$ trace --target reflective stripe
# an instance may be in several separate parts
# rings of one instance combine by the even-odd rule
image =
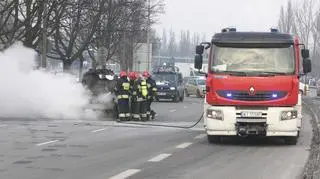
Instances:
[[[151,90],[156,91],[157,91],[157,88],[154,88]]]
[[[141,117],[147,117],[147,114],[141,114]]]
[[[117,98],[120,99],[128,99],[130,97],[127,95],[118,95]]]
[[[143,98],[138,98],[137,100],[138,102],[145,101]]]
[[[127,116],[123,113],[121,113],[120,115],[119,113],[119,117],[125,117]]]
[[[122,83],[122,86],[124,90],[129,90],[130,88],[130,83]]]

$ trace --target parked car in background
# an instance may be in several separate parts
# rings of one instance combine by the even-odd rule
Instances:
[[[185,78],[185,93],[187,97],[191,95],[196,95],[198,97],[203,97],[205,96],[206,82],[204,77],[188,77],[190,78]]]
[[[320,78],[317,82],[316,87],[316,92],[317,96],[320,96]]]
[[[300,94],[304,94],[305,86],[305,84],[307,88],[306,89],[308,93],[309,89],[309,85],[307,83],[307,85],[304,83],[300,82],[299,85],[299,90]]]

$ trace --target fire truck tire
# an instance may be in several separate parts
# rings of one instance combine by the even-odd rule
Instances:
[[[219,136],[207,135],[208,141],[210,143],[218,143],[216,144],[221,143],[222,139],[221,141],[221,136]]]
[[[298,141],[298,136],[291,136],[289,137],[285,137],[284,139],[286,144],[289,145],[296,145]]]

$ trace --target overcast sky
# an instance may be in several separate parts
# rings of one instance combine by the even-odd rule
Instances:
[[[206,33],[207,38],[211,37],[216,32],[220,31],[222,27],[235,26],[238,30],[245,31],[267,31],[272,27],[277,25],[281,5],[286,5],[288,0],[165,0],[166,4],[166,13],[160,17],[160,22],[155,27],[162,35],[162,29],[165,28],[169,30],[171,26],[174,31],[178,32],[182,29],[188,29],[192,32]]]

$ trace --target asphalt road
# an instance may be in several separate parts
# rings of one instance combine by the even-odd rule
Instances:
[[[217,145],[208,143],[201,124],[191,130],[160,127],[153,127],[123,124],[118,124],[114,122],[82,121],[53,121],[22,119],[0,119],[0,179],[85,179],[154,178],[218,178],[275,179],[289,179],[299,177],[308,158],[308,150],[311,142],[312,132],[310,123],[311,115],[304,109],[304,126],[297,146],[286,146],[280,139],[236,140],[226,139],[223,144]],[[157,119],[151,123],[161,124],[182,125],[188,126],[196,121],[201,115],[202,100],[194,98],[187,98],[183,103],[161,102],[153,104],[153,108],[158,112]]]

